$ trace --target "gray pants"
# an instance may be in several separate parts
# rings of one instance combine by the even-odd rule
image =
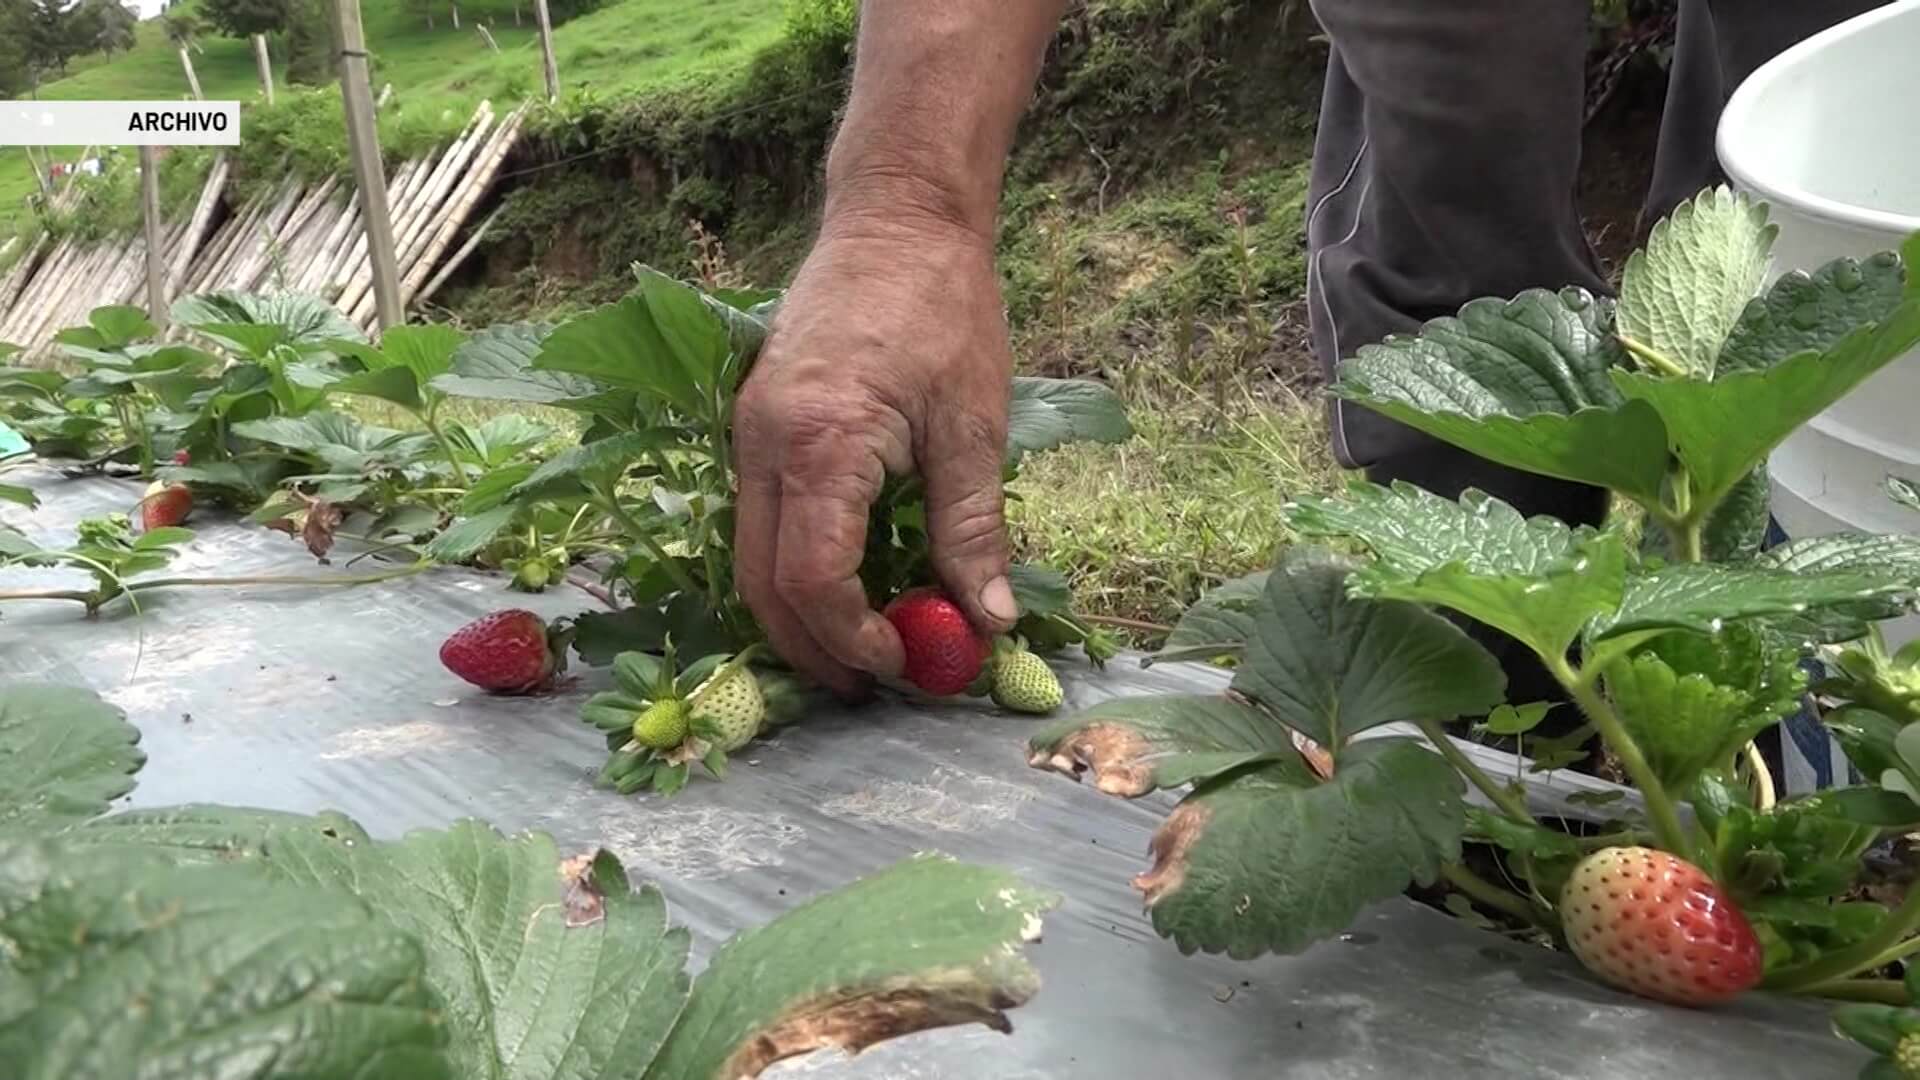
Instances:
[[[1332,43],[1308,200],[1308,299],[1315,352],[1325,369],[1391,333],[1405,333],[1480,296],[1511,296],[1527,288],[1575,285],[1603,293],[1608,287],[1583,231],[1574,193],[1581,154],[1589,0],[1314,0],[1312,8]],[[1681,0],[1681,20],[1654,174],[1643,217],[1650,223],[1718,178],[1713,141],[1721,108],[1734,87],[1768,58],[1812,33],[1878,5],[1882,0]],[[1603,492],[1496,468],[1356,406],[1336,408],[1332,437],[1340,462],[1383,481],[1400,478],[1451,498],[1470,485],[1507,499],[1529,513],[1550,513],[1572,521],[1597,521],[1605,509]]]
[[[1608,289],[1575,204],[1585,102],[1584,78],[1591,0],[1313,0],[1314,12],[1332,44],[1308,199],[1308,298],[1314,347],[1324,369],[1391,333],[1405,333],[1480,296],[1511,296],[1528,288],[1576,285],[1600,294]],[[1718,178],[1713,136],[1727,95],[1760,64],[1807,35],[1876,6],[1881,0],[1681,0],[1682,11],[1654,176],[1642,218],[1650,223]],[[1449,498],[1476,487],[1532,513],[1596,524],[1607,510],[1605,492],[1498,467],[1357,406],[1336,406],[1332,419],[1335,455],[1377,482],[1404,480]],[[1508,667],[1511,701],[1557,699],[1557,689],[1525,650],[1485,627],[1473,628]]]

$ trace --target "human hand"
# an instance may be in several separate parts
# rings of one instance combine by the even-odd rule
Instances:
[[[918,475],[923,482],[933,572],[982,633],[1004,633],[1018,616],[1009,582],[1001,480],[1013,359],[989,242],[971,231],[894,224],[826,229],[783,299],[770,336],[734,407],[733,432],[739,486],[735,533],[735,583],[781,657],[828,688],[849,696],[863,690],[870,675],[896,675],[904,664],[901,643],[892,626],[870,606],[860,578],[870,508],[888,475]]]

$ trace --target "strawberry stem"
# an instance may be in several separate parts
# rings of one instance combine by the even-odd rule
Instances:
[[[122,596],[163,588],[192,587],[221,587],[267,585],[292,585],[322,587],[340,587],[370,584],[411,576],[433,566],[433,562],[421,561],[400,569],[370,575],[317,577],[266,576],[220,578],[159,578],[128,583],[112,596],[102,597],[98,592],[79,590],[0,590],[0,602],[26,600],[62,600],[78,602],[96,609]]]
[[[1453,888],[1475,901],[1532,925],[1546,925],[1542,913],[1516,894],[1488,882],[1461,863],[1446,863],[1441,866],[1441,875]]]
[[[1903,983],[1888,979],[1855,979],[1836,981],[1818,987],[1818,996],[1828,999],[1902,1006],[1910,1005],[1910,998]]]
[[[1875,970],[1920,950],[1920,937],[1913,936],[1920,930],[1920,886],[1909,890],[1901,905],[1890,913],[1873,934],[1851,946],[1831,952],[1808,963],[1784,969],[1768,979],[1766,985],[1771,988],[1790,992],[1824,994],[1830,985],[1842,983],[1863,972]]]
[[[1617,757],[1642,796],[1659,845],[1670,853],[1683,857],[1692,857],[1687,831],[1682,824],[1675,804],[1635,741],[1594,683],[1597,670],[1576,672],[1564,658],[1548,657],[1548,669],[1569,693]]]
[[[1444,759],[1470,782],[1505,815],[1522,824],[1534,825],[1534,819],[1523,798],[1510,789],[1498,784],[1460,749],[1437,721],[1423,720],[1417,722],[1418,728]]]

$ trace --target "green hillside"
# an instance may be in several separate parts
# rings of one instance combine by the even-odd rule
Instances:
[[[556,47],[564,86],[604,97],[665,82],[693,78],[738,65],[780,36],[782,0],[608,0],[605,7],[556,28]],[[541,85],[540,63],[530,8],[525,27],[513,27],[510,17],[489,27],[501,50],[491,52],[468,19],[457,32],[442,14],[431,31],[396,0],[362,0],[363,16],[375,63],[374,84],[393,83],[393,108],[418,117],[454,110],[460,119],[482,97],[505,101],[539,93]],[[187,95],[187,85],[179,60],[157,19],[139,26],[139,43],[132,51],[109,58],[89,57],[75,62],[69,77],[41,86],[40,97],[52,99],[171,99]],[[249,43],[208,33],[192,60],[206,96],[254,102],[259,90]],[[17,222],[35,185],[23,150],[0,149],[0,227]],[[77,148],[56,151],[70,158]]]

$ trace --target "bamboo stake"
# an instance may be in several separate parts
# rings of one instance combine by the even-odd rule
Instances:
[[[333,0],[340,85],[356,182],[363,195],[364,232],[369,238],[370,265],[381,325],[391,327],[405,321],[398,290],[399,279],[392,239],[392,218],[378,141],[374,109],[368,77],[368,63],[358,0]]]
[[[181,295],[194,295],[208,291],[208,283],[216,269],[226,261],[251,221],[258,217],[263,201],[262,196],[255,196],[231,215],[208,245],[204,256],[196,260],[190,269]]]
[[[308,251],[292,284],[295,291],[309,293],[316,291],[314,283],[331,256],[333,239],[342,215],[342,206],[336,199],[330,199],[328,203],[315,217],[308,231]]]
[[[425,159],[412,163],[393,203],[390,240],[406,225],[443,155],[436,152]],[[354,274],[342,296],[341,307],[345,310],[358,305],[363,299],[378,304],[374,286],[372,249],[363,229],[360,257],[356,259]],[[394,263],[398,266],[397,244]],[[397,291],[398,283],[397,276],[394,284]]]
[[[142,211],[144,232],[144,261],[149,320],[157,326],[164,327],[166,312],[166,271],[163,265],[160,247],[164,225],[159,196],[159,169],[157,147],[142,144],[140,152]]]
[[[168,265],[166,287],[170,296],[177,294],[188,267],[204,241],[214,210],[224,193],[230,162],[225,153],[219,153],[215,158],[200,196],[188,218],[181,238],[173,249]]]
[[[505,159],[506,154],[517,138],[524,111],[516,110],[503,124],[486,157],[477,163],[463,190],[442,217],[440,227],[413,269],[402,281],[403,300],[418,288],[433,268],[433,264],[446,250],[482,195],[490,189]]]
[[[81,250],[70,235],[59,241],[39,272],[17,299],[12,319],[0,334],[0,340],[10,340],[32,353],[36,344],[28,334],[37,314],[44,311],[46,298],[55,292],[64,280],[69,268],[79,258]]]
[[[270,60],[265,35],[256,33],[251,36],[258,74],[267,105],[271,107],[274,103],[274,91]]]
[[[445,262],[437,273],[420,290],[414,300],[415,305],[424,305],[479,246],[490,229],[500,215],[502,209],[496,208],[473,232],[466,242]]]
[[[493,134],[491,109],[484,102],[480,110],[486,115],[478,116],[470,137],[448,153],[445,166],[434,179],[424,199],[415,207],[399,245],[399,262],[402,268],[403,302],[406,280],[413,275],[413,263],[428,244],[433,231],[434,216],[465,182],[469,163],[483,157]]]
[[[538,35],[542,51],[543,69],[547,99],[550,103],[558,100],[560,93],[560,84],[556,58],[553,43],[553,35],[547,0],[534,0]],[[518,26],[519,8],[517,2],[515,8],[516,22]]]

